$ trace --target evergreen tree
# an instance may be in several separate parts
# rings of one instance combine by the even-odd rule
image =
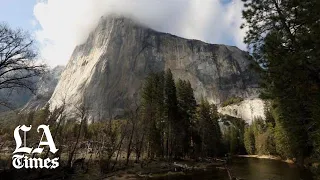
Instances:
[[[145,83],[142,90],[142,100],[141,104],[142,106],[142,110],[141,112],[143,124],[146,135],[147,146],[148,152],[148,157],[153,159],[154,155],[160,155],[162,147],[161,142],[161,133],[159,125],[160,122],[156,120],[158,120],[160,112],[158,111],[159,109],[159,101],[161,94],[158,88],[160,88],[157,86],[161,86],[160,81],[159,75],[155,74],[150,74],[146,79]]]
[[[263,68],[259,68],[263,79],[262,86],[264,88],[263,97],[268,98],[272,101],[275,117],[275,136],[277,144],[277,149],[283,156],[294,156],[298,159],[299,163],[303,162],[304,157],[314,154],[320,157],[320,115],[319,111],[320,105],[320,63],[319,59],[320,51],[320,28],[319,24],[320,16],[319,11],[320,1],[316,0],[307,1],[285,0],[267,0],[263,1],[253,0],[243,0],[245,3],[245,9],[243,13],[246,23],[242,26],[248,29],[245,39],[245,41],[252,49],[252,54],[254,58]]]
[[[172,73],[170,69],[168,69],[165,74],[164,96],[164,103],[166,122],[167,125],[166,130],[166,148],[167,156],[169,157],[176,156],[180,156],[182,152],[181,151],[182,147],[181,146],[181,140],[179,143],[178,139],[179,133],[179,125],[180,123],[178,118],[178,110],[177,101],[176,88]]]
[[[194,97],[193,90],[189,81],[184,81],[180,79],[179,79],[176,86],[177,86],[177,98],[178,102],[179,114],[180,124],[178,128],[180,129],[179,140],[181,140],[182,144],[182,150],[184,155],[187,155],[189,151],[191,143],[192,122],[193,119],[195,115],[196,106],[196,102]]]
[[[251,126],[250,126],[245,129],[244,138],[244,142],[247,153],[251,155],[256,153],[255,148],[255,137]]]
[[[232,154],[243,154],[246,152],[244,142],[244,136],[245,126],[246,124],[244,120],[240,118],[236,118],[231,116],[225,115],[221,116],[222,123],[223,121],[225,126],[224,131],[224,143],[228,152]]]
[[[166,123],[165,125],[165,113],[164,94],[164,85],[165,81],[164,72],[159,72],[161,73],[157,73],[155,77],[155,85],[154,83],[155,91],[155,103],[156,113],[154,118],[155,118],[156,123],[156,127],[158,130],[159,135],[160,139],[159,139],[161,150],[160,149],[161,156],[164,156],[165,154],[165,129],[167,125]]]
[[[208,101],[202,98],[200,104],[198,108],[197,116],[198,120],[198,133],[201,138],[200,144],[200,148],[201,156],[204,157],[213,157],[218,155],[219,154],[219,150],[221,143],[221,135],[220,128],[218,122],[219,117],[217,113],[217,109],[215,105],[210,105]]]
[[[263,119],[259,118],[255,118],[252,123],[251,125],[250,125],[245,129],[244,138],[245,147],[248,154],[270,155],[276,155],[275,141],[274,136],[275,138],[274,127],[268,120],[264,121]]]

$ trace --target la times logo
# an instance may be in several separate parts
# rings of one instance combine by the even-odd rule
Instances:
[[[43,131],[38,147],[33,149],[34,148],[26,147],[26,133],[31,130],[32,126],[31,125],[28,127],[24,125],[21,126],[17,126],[14,131],[14,138],[16,142],[16,148],[14,152],[13,151],[12,163],[13,167],[17,169],[26,168],[31,168],[29,169],[35,168],[35,169],[39,168],[54,169],[58,167],[59,165],[59,161],[58,163],[59,158],[55,158],[51,159],[47,157],[48,158],[42,159],[44,158],[39,157],[43,151],[43,146],[49,146],[50,149],[49,149],[52,154],[55,154],[58,150],[56,147],[49,129],[49,126],[45,125],[42,125],[38,126],[37,131],[39,133],[41,128]],[[20,131],[24,131],[24,145],[22,148],[22,140],[20,135]],[[44,137],[45,137],[47,141],[43,141]],[[38,154],[38,158],[33,157]]]

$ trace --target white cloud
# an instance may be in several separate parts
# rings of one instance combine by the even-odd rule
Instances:
[[[72,53],[75,46],[84,42],[88,36],[89,32],[93,30],[101,16],[115,13],[131,17],[156,30],[170,33],[187,38],[202,40],[209,43],[236,45],[242,49],[246,49],[242,41],[244,34],[243,30],[238,29],[241,24],[241,10],[243,5],[240,0],[234,0],[226,4],[219,0],[48,0],[46,1],[39,1],[34,8],[34,14],[42,29],[36,31],[36,36],[41,45],[42,57],[52,66],[66,64]]]

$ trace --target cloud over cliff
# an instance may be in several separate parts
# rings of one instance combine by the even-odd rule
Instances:
[[[52,66],[62,64],[66,64],[75,46],[84,42],[90,33],[96,26],[101,16],[112,14],[117,14],[126,16],[134,19],[156,30],[173,34],[186,38],[197,39],[210,43],[235,45],[244,50],[246,46],[242,43],[244,32],[239,28],[242,22],[241,10],[244,4],[239,0],[48,0],[46,1],[38,1],[34,8],[34,14],[41,27],[35,34],[40,43],[42,56]]]

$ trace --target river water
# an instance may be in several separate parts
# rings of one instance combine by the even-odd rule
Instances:
[[[232,175],[240,179],[249,180],[312,180],[312,174],[310,171],[298,168],[294,165],[285,163],[280,161],[264,159],[250,158],[235,158],[229,166],[231,170]],[[204,180],[208,179],[213,180],[229,180],[228,175],[225,170],[221,170],[214,168],[206,171],[197,172],[193,172],[192,174],[176,176],[168,176],[160,179],[166,180],[164,179],[173,180],[191,180],[195,179]]]

